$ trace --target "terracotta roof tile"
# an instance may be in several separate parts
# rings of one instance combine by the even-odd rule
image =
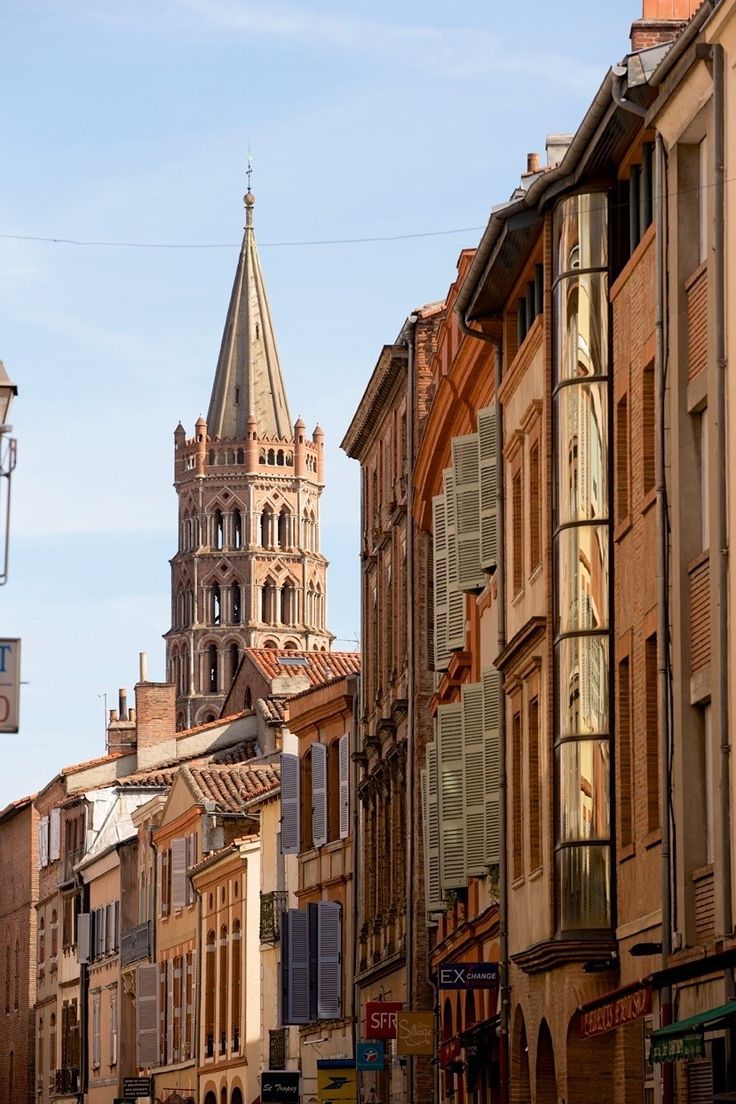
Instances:
[[[326,652],[255,648],[248,648],[244,650],[261,674],[269,681],[277,677],[307,677],[313,686],[322,685],[335,679],[360,672],[360,652]]]
[[[282,724],[285,718],[285,704],[282,700],[268,699],[258,699],[256,706],[257,710],[268,724]]]
[[[280,782],[280,774],[278,765],[259,763],[258,764],[226,766],[186,766],[182,768],[186,773],[199,800],[214,803],[216,812],[244,812],[244,803],[278,789]]]

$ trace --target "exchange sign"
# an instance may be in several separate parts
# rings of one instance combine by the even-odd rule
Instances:
[[[499,965],[495,962],[453,962],[441,964],[438,969],[438,984],[440,989],[493,989],[498,988],[499,980]]]

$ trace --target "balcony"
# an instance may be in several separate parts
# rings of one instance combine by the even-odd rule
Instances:
[[[151,955],[151,922],[147,921],[122,933],[120,951],[121,961],[121,966],[125,967],[142,960],[149,959]]]
[[[260,928],[260,942],[267,944],[276,944],[279,940],[280,934],[281,914],[287,907],[287,895],[285,891],[275,891],[268,893],[261,893]]]
[[[55,1070],[54,1086],[56,1095],[76,1095],[80,1090],[80,1085],[79,1070],[75,1068],[66,1067]]]

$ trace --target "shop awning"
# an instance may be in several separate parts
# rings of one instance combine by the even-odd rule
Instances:
[[[652,1041],[663,1039],[677,1038],[701,1030],[715,1030],[730,1019],[736,1016],[736,999],[723,1005],[658,1029],[652,1032],[651,1037]]]
[[[718,1029],[736,1017],[736,1001],[730,1001],[725,1004],[653,1031],[650,1040],[650,1061],[659,1063],[670,1061],[695,1059],[704,1056],[704,1032]]]

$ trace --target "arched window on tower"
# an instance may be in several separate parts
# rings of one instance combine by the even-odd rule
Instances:
[[[239,650],[237,642],[232,642],[229,647],[229,667],[230,673],[229,677],[231,684],[235,677],[239,663]]]
[[[270,506],[266,505],[261,515],[260,529],[261,539],[261,547],[268,548],[272,546],[272,538],[273,514]]]
[[[231,588],[231,620],[233,624],[240,624],[242,615],[241,604],[241,590],[239,585],[236,581]]]
[[[207,682],[209,693],[215,693],[218,691],[218,654],[216,644],[210,644],[207,649]]]
[[[212,623],[215,625],[219,625],[222,619],[221,596],[221,589],[219,583],[215,582],[212,587]]]
[[[272,624],[276,619],[276,587],[273,580],[269,577],[264,584],[262,592],[262,603],[261,618],[262,622]]]
[[[317,528],[315,515],[312,510],[310,513],[310,551],[316,552],[318,551],[317,532]]]
[[[315,596],[314,585],[312,581],[310,581],[306,595],[306,607],[304,621],[305,619],[306,624],[312,626],[315,622]]]
[[[181,653],[179,667],[179,693],[183,696],[188,693],[189,683],[189,655],[188,648],[184,646]]]
[[[284,625],[291,626],[296,623],[296,591],[293,582],[288,578],[284,584],[281,591],[281,621]]]
[[[284,505],[279,513],[278,522],[278,544],[280,549],[285,550],[291,546],[291,514],[287,506]]]
[[[323,598],[321,585],[318,581],[315,591],[315,597],[314,624],[316,628],[322,628],[324,623],[324,615]]]
[[[236,509],[233,514],[233,541],[235,549],[241,549],[243,545],[243,522],[241,510]]]
[[[214,546],[217,550],[224,548],[224,522],[221,510],[219,508],[215,510],[213,519],[214,527]]]

